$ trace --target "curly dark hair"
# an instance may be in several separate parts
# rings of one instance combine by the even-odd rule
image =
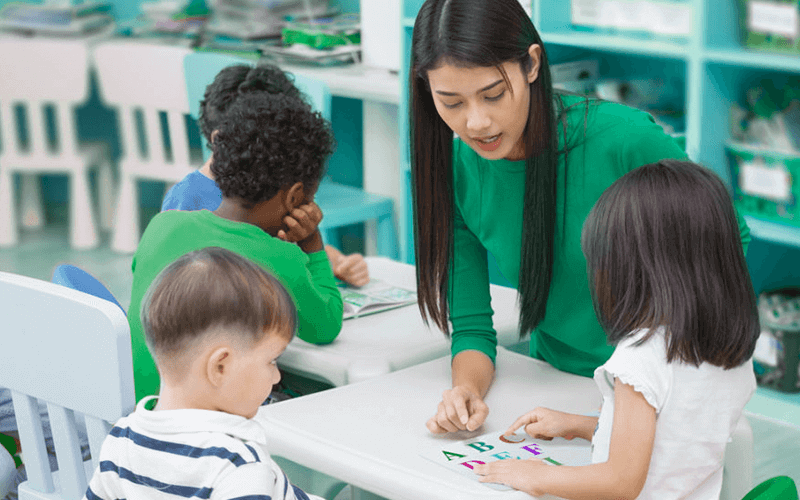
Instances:
[[[214,159],[211,165],[211,170],[224,197],[242,199],[248,208],[275,196],[279,190],[301,181],[306,188],[317,186],[323,174],[326,160],[334,150],[335,142],[329,122],[303,100],[286,94],[267,94],[257,92],[243,95],[233,103],[222,118],[214,144]]]
[[[290,74],[286,73],[276,66],[269,64],[261,64],[254,67],[247,65],[242,64],[226,67],[218,73],[213,82],[206,87],[204,98],[200,103],[199,118],[198,122],[202,133],[206,140],[210,142],[212,132],[218,128],[224,114],[235,100],[241,95],[253,92],[267,92],[271,94],[283,94],[293,97],[301,97],[301,93],[294,85]]]

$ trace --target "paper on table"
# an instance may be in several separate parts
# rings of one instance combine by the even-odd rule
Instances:
[[[344,307],[343,319],[346,319],[379,312],[415,303],[418,297],[415,292],[396,287],[380,280],[372,279],[367,285],[357,288],[346,286],[340,286]]]
[[[521,430],[509,436],[503,436],[503,431],[497,431],[460,441],[443,441],[435,446],[422,451],[420,455],[429,460],[478,482],[479,477],[473,470],[473,465],[489,463],[497,460],[518,458],[522,459],[537,458],[553,465],[587,465],[591,463],[590,443],[581,439],[567,440],[555,437],[551,442],[532,438]],[[498,490],[511,490],[508,486],[492,483],[482,483],[489,487]]]

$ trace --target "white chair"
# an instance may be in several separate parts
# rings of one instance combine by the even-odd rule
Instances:
[[[121,133],[120,184],[113,229],[112,250],[129,253],[135,251],[140,237],[137,180],[164,181],[170,186],[200,166],[199,151],[197,161],[193,163],[186,123],[189,107],[186,89],[183,60],[190,50],[184,47],[154,44],[134,41],[109,41],[98,44],[92,52],[103,101],[117,111],[119,127]],[[161,117],[163,112],[166,116],[169,148],[164,140]],[[140,137],[137,115],[141,111],[144,137]],[[146,145],[146,155],[141,149],[140,144]]]
[[[742,414],[729,442],[726,447],[723,468],[723,479],[720,500],[741,500],[750,490],[753,486],[754,443],[752,429],[746,416]]]
[[[125,315],[118,306],[106,300],[52,283],[0,271],[0,318],[4,319],[0,342],[7,354],[0,365],[0,385],[11,390],[23,456],[28,478],[19,488],[19,500],[78,500],[85,493],[88,480],[96,467],[102,443],[111,427],[111,423],[134,410],[135,400],[129,327]],[[51,473],[45,445],[37,399],[46,402],[59,471]],[[92,460],[83,463],[80,450],[77,421],[82,417],[85,423]]]
[[[74,108],[87,100],[89,75],[88,50],[85,41],[0,37],[0,130],[2,134],[2,150],[0,154],[0,246],[14,246],[18,241],[18,217],[14,184],[14,174],[21,174],[22,222],[29,227],[41,226],[44,220],[37,175],[43,173],[63,173],[69,175],[70,243],[73,248],[91,248],[99,244],[89,187],[89,168],[98,167],[99,214],[101,225],[110,226],[112,196],[111,167],[105,147],[83,147],[77,143]],[[44,117],[46,106],[53,106],[56,145],[49,146],[48,120]],[[27,127],[20,127],[20,122],[15,115],[15,107],[23,105]],[[22,130],[27,132],[27,148],[20,139]]]

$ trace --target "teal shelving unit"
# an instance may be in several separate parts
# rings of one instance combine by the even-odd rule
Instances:
[[[765,78],[772,78],[777,85],[800,73],[800,55],[796,56],[747,49],[741,45],[740,13],[738,0],[687,0],[692,9],[692,29],[689,37],[673,39],[605,34],[572,27],[570,2],[565,0],[531,0],[532,19],[544,42],[551,64],[589,57],[600,59],[600,76],[609,78],[658,76],[677,79],[684,83],[684,101],[686,149],[692,159],[714,170],[732,187],[729,158],[725,151],[725,143],[730,139],[729,114],[731,103],[744,104],[745,91]],[[755,246],[762,245],[758,257],[769,259],[772,254],[797,254],[797,258],[783,260],[792,263],[777,271],[784,287],[788,281],[800,287],[800,228],[747,216]],[[401,166],[410,182],[408,142],[408,72],[411,38],[414,20],[423,0],[405,0],[402,5],[400,127]],[[410,201],[401,228],[405,230],[404,253],[408,261],[413,254],[411,207]],[[760,262],[751,262],[751,271],[758,291],[769,288],[772,283],[768,277],[760,276]]]

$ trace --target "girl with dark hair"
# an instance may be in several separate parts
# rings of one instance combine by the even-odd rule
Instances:
[[[757,305],[741,244],[736,213],[724,184],[713,172],[690,162],[666,160],[639,168],[621,177],[600,197],[583,226],[581,245],[586,258],[594,309],[611,342],[617,346],[610,359],[593,373],[604,399],[599,418],[561,413],[540,407],[517,419],[507,433],[523,428],[534,438],[579,437],[592,441],[592,465],[583,467],[550,467],[537,460],[505,460],[474,468],[484,482],[501,482],[536,496],[548,493],[564,498],[719,499],[722,484],[724,448],[756,386],[751,358],[759,332]]]
[[[452,326],[452,389],[446,390],[436,413],[426,424],[435,433],[479,428],[489,411],[483,400],[493,378],[497,339],[492,323],[487,258],[491,253],[504,276],[519,290],[521,336],[530,333],[529,354],[563,370],[589,377],[613,352],[592,309],[583,257],[579,249],[581,225],[599,195],[618,178],[637,167],[666,158],[685,158],[685,153],[647,113],[618,104],[554,92],[544,44],[518,0],[426,0],[415,20],[410,68],[410,149],[413,181],[415,250],[419,303],[422,314],[448,335]],[[741,223],[743,243],[750,241],[747,227]]]

